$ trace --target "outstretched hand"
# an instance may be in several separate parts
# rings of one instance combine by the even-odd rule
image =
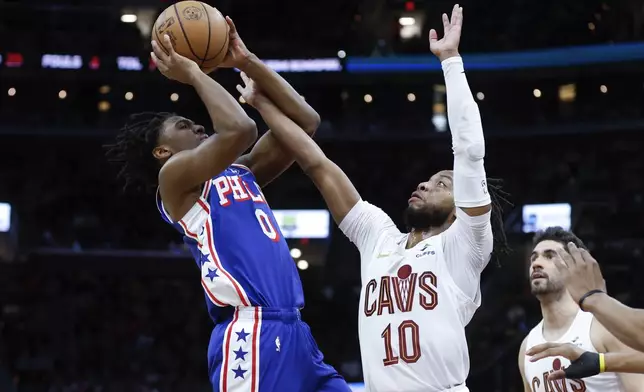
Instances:
[[[178,81],[187,84],[191,84],[197,74],[202,72],[196,62],[181,55],[175,52],[170,38],[167,34],[163,36],[164,42],[164,47],[166,51],[153,39],[152,44],[153,52],[151,52],[151,56],[157,67],[162,74],[169,79]]]
[[[451,17],[448,17],[445,13],[442,15],[442,19],[444,30],[444,36],[440,39],[438,39],[438,35],[435,29],[430,30],[429,35],[430,51],[434,54],[442,61],[450,57],[458,56],[458,50],[461,36],[463,16],[463,8],[456,4],[452,11]]]
[[[566,378],[579,379],[593,376],[603,371],[601,367],[598,353],[585,351],[579,347],[569,343],[555,343],[550,342],[537,345],[526,351],[526,355],[530,356],[529,361],[535,362],[541,359],[551,357],[563,357],[571,361],[570,366],[556,370],[548,375],[548,380],[560,380]]]
[[[264,102],[268,99],[259,89],[254,80],[250,78],[242,71],[240,74],[243,82],[243,86],[238,84],[236,88],[241,95],[245,102],[254,107],[257,108],[257,104],[260,104]]]
[[[251,53],[247,48],[240,36],[232,19],[227,16],[226,21],[229,27],[229,44],[227,53],[223,61],[219,66],[223,68],[235,68],[242,69],[250,61]]]
[[[567,248],[568,252],[562,250],[558,252],[559,260],[555,260],[555,264],[560,272],[565,278],[567,288],[574,300],[577,302],[587,293],[593,290],[601,290],[606,292],[606,286],[601,271],[597,262],[587,250],[579,248],[572,243],[568,243]]]

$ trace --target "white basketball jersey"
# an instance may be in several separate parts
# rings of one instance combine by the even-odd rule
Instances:
[[[533,392],[567,391],[572,392],[620,392],[624,390],[616,373],[603,373],[581,380],[560,380],[554,381],[546,380],[546,375],[569,365],[570,361],[562,357],[546,358],[531,363],[526,355],[525,364],[525,375],[527,383],[531,386]],[[590,333],[593,315],[579,310],[569,329],[556,343],[571,343],[586,351],[597,352],[591,341]],[[528,335],[526,347],[528,348],[547,342],[543,336],[543,319]]]
[[[411,249],[406,249],[407,234],[382,236],[372,255],[363,254],[362,286],[359,319],[359,335],[366,390],[388,392],[398,391],[409,392],[467,391],[465,383],[469,370],[469,354],[464,330],[478,306],[464,295],[453,281],[444,261],[441,235],[434,236],[421,242]],[[365,263],[367,257],[373,259]]]

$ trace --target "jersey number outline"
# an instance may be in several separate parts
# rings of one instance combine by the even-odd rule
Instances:
[[[274,242],[279,242],[280,238],[279,232],[272,223],[270,218],[266,212],[258,208],[259,209],[255,209],[255,215],[261,228],[263,232],[270,240]]]
[[[404,320],[398,327],[398,334],[399,356],[395,356],[392,347],[392,332],[391,323],[387,325],[387,326],[380,336],[384,339],[385,353],[385,357],[383,361],[384,366],[389,366],[398,364],[400,359],[407,364],[411,364],[417,362],[421,356],[419,332],[419,325],[412,320]],[[407,344],[408,334],[411,338],[411,351]]]

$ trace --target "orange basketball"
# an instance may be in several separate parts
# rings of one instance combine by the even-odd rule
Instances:
[[[205,73],[211,72],[222,62],[228,50],[229,36],[229,27],[223,15],[216,9],[200,1],[181,1],[163,10],[157,19],[152,30],[152,37],[167,54],[169,49],[164,47],[163,35],[168,34],[176,52],[195,61]]]

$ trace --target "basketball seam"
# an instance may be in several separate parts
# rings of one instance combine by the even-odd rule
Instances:
[[[188,46],[188,47],[192,54],[197,59],[201,61],[203,60],[202,57],[198,56],[193,49],[190,42],[189,38],[186,33],[180,16],[178,10],[177,6],[175,3],[173,6],[175,13],[179,22],[179,25],[182,31],[185,40]]]
[[[204,63],[208,61],[210,61],[216,59],[222,51],[223,50],[228,46],[230,34],[230,29],[227,23],[226,24],[227,30],[226,35],[226,39],[224,42],[224,43],[220,49],[217,53],[217,54],[210,58],[208,58],[204,59]]]
[[[208,12],[206,8],[205,7],[204,3],[200,3],[203,9],[207,19],[208,29],[208,39],[205,53],[201,63],[201,67],[203,67],[204,63],[205,63],[207,54],[209,53],[209,49],[211,41],[211,26]]]

